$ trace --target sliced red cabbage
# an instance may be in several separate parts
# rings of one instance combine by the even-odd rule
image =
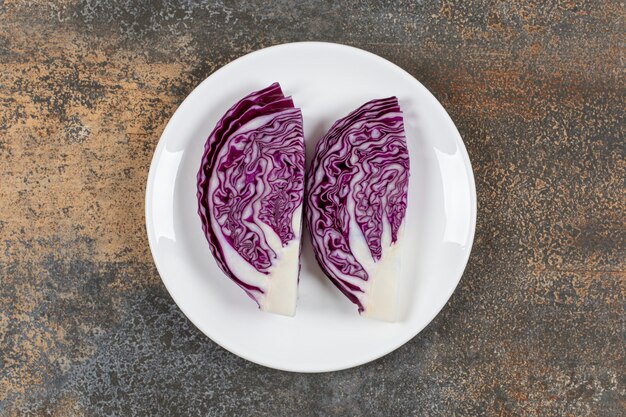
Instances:
[[[316,257],[323,271],[347,298],[358,306],[359,312],[364,316],[393,322],[399,318],[399,278],[401,274],[401,251],[408,190],[409,164],[402,114],[396,97],[370,101],[336,122],[317,145],[312,165],[307,174],[307,192],[308,196],[306,216]]]
[[[232,106],[218,122],[206,142],[197,181],[198,210],[210,249],[221,269],[249,295],[262,310],[290,316],[294,316],[297,293],[304,180],[304,146],[301,110],[295,107],[291,99],[285,96],[277,82],[264,89],[251,93]]]

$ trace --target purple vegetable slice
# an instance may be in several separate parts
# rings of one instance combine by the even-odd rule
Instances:
[[[311,234],[314,252],[323,271],[344,295],[357,306],[361,315],[379,320],[394,321],[399,320],[399,282],[402,266],[402,246],[407,200],[409,172],[409,159],[404,129],[403,116],[396,97],[370,101],[335,123],[317,145],[312,165],[307,173],[307,225]]]
[[[261,310],[289,316],[294,316],[297,296],[304,182],[304,145],[301,110],[295,107],[290,97],[285,97],[277,82],[266,88],[248,95],[232,106],[218,122],[206,142],[197,181],[198,211],[210,249],[219,267],[255,301]]]

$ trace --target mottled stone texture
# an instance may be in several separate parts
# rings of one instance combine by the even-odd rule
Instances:
[[[0,403],[0,416],[52,415],[365,416],[376,415],[613,416],[626,415],[626,159],[625,4],[609,1],[500,2],[472,0],[420,2],[220,1],[216,3],[118,0],[35,2],[0,0]],[[315,375],[285,373],[257,366],[224,351],[193,327],[165,292],[152,261],[144,231],[143,198],[150,158],[161,132],[174,109],[199,82],[230,60],[264,46],[299,40],[325,40],[357,46],[392,60],[422,81],[447,108],[463,136],[474,165],[479,204],[475,246],[465,276],[445,309],[420,335],[395,352],[375,362],[347,371]]]

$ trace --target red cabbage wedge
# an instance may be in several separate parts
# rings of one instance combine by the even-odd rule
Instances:
[[[218,122],[206,142],[197,181],[198,210],[210,249],[221,269],[255,301],[261,310],[291,316],[295,314],[298,277],[304,181],[304,146],[301,110],[295,107],[290,97],[285,97],[277,82],[264,89],[251,93],[232,106]]]
[[[312,165],[307,174],[307,225],[310,231],[315,255],[324,272],[349,300],[356,304],[362,316],[388,321],[399,320],[399,282],[402,264],[401,253],[407,198],[409,171],[409,158],[406,143],[402,113],[396,97],[370,101],[335,123],[317,145]]]

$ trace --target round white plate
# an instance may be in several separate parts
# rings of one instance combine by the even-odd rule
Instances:
[[[146,196],[146,227],[151,250],[160,275],[171,296],[188,318],[205,334],[224,348],[246,359],[268,367],[297,372],[320,372],[344,369],[372,361],[396,349],[419,333],[441,310],[457,286],[469,257],[475,229],[476,197],[472,168],[460,135],[445,110],[429,91],[408,73],[383,58],[356,48],[330,43],[306,42],[275,46],[251,53],[228,64],[203,81],[181,104],[164,130],[155,152],[148,177]],[[211,254],[197,214],[196,177],[205,141],[218,120],[237,100],[276,81],[280,83],[286,95],[291,95],[296,106],[302,109],[308,163],[315,145],[335,120],[343,117],[366,101],[396,95],[403,109],[411,169],[407,213],[404,278],[410,285],[408,295],[411,301],[403,320],[397,323],[377,322],[360,317],[355,306],[336,289],[320,270],[314,258],[308,236],[305,232],[296,316],[291,318],[261,312],[245,293],[221,272]]]

